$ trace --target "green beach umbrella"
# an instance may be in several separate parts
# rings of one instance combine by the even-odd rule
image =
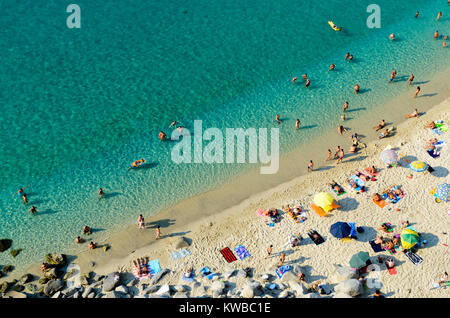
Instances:
[[[406,227],[408,228],[403,229],[401,233],[401,243],[403,248],[408,249],[409,249],[414,246],[419,242],[419,236],[417,232],[414,228],[410,227]]]
[[[365,252],[361,251],[356,254],[352,256],[349,263],[352,268],[354,268],[358,269],[367,265],[367,261],[370,260],[370,257],[368,252]]]

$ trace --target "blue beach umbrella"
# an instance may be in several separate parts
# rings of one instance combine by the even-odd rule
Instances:
[[[448,202],[450,201],[450,186],[448,183],[444,183],[439,185],[438,184],[436,191],[434,195],[439,201]]]
[[[339,238],[344,238],[349,236],[351,232],[351,228],[348,223],[342,222],[337,222],[330,226],[330,232],[334,237]]]

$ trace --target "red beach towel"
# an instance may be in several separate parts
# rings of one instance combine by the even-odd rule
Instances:
[[[230,263],[237,260],[237,259],[230,249],[227,247],[220,251],[228,263]]]

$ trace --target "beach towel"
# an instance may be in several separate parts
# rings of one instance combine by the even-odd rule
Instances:
[[[362,179],[355,175],[352,175],[351,177],[356,183],[359,187],[361,187],[365,186],[365,183]]]
[[[156,274],[161,271],[162,271],[160,264],[158,259],[157,259],[150,261],[148,264],[150,275],[151,276],[155,275]]]
[[[194,280],[194,275],[192,272],[191,277],[185,277],[183,272],[183,275],[182,280],[188,282],[193,282]]]
[[[380,207],[380,208],[384,208],[388,203],[384,200],[382,200],[384,199],[377,201],[373,199],[372,199],[374,203]]]
[[[319,245],[323,243],[324,241],[323,237],[319,234],[318,233],[317,231],[313,231],[313,233],[309,233],[308,231],[308,235],[315,244],[315,245]],[[314,238],[312,234],[316,234],[319,236],[316,238]]]
[[[257,213],[259,216],[263,216],[265,212],[265,210],[259,209],[258,209]]]
[[[154,274],[152,272],[150,267],[149,266],[149,262],[148,262],[143,265],[145,267],[147,267],[148,273],[146,274],[142,274],[140,275],[138,274],[136,269],[134,265],[132,268],[132,272],[134,276],[140,280],[141,280],[153,277]],[[142,270],[142,265],[141,268],[141,272]]]
[[[357,234],[356,228],[356,224],[352,222],[350,222],[348,223],[351,229],[350,235],[352,238],[356,238]]]
[[[382,224],[383,226],[383,224],[386,225],[387,229],[388,228],[387,232],[385,230],[385,234],[386,233],[392,233],[393,232],[393,228],[391,223],[388,223],[386,222]]]
[[[391,268],[389,268],[387,269],[390,275],[394,275],[398,273],[397,272],[395,266]]]
[[[333,188],[335,187],[331,187],[331,189],[335,192],[337,196],[340,196],[346,193],[343,187],[340,185],[336,183],[336,185],[343,191],[340,193],[337,192],[339,191],[335,191],[337,190]]]
[[[191,252],[185,249],[183,249],[179,251],[175,251],[170,253],[173,259],[176,260],[182,258],[191,254]]]
[[[201,271],[202,276],[206,277],[210,280],[215,276],[218,274],[212,272],[209,267],[204,267]]]
[[[377,252],[381,252],[383,251],[383,247],[382,249],[381,244],[377,244],[376,245],[375,240],[373,240],[369,242],[374,252],[379,253]]]
[[[322,208],[318,206],[313,203],[312,205],[311,203],[311,207],[319,216],[323,217],[327,216],[327,214]]]
[[[444,132],[438,128],[434,128],[433,130],[432,128],[433,133],[437,134],[438,135],[442,135]]]
[[[221,250],[220,251],[228,263],[230,263],[236,261],[237,259],[230,249],[227,247]]]
[[[412,263],[417,266],[423,262],[423,258],[422,258],[418,255],[415,253],[411,251],[407,251],[405,254]]]
[[[401,153],[398,155],[400,164],[405,164],[406,167],[408,167],[411,162],[403,153]]]
[[[241,260],[245,259],[245,258],[250,256],[249,252],[246,249],[243,245],[237,245],[234,250]]]
[[[289,265],[281,265],[283,266],[278,267],[275,271],[278,277],[281,279],[285,272],[289,271],[293,268]]]
[[[431,150],[427,150],[426,152],[433,158],[436,158],[440,156],[440,153],[439,152],[435,152]]]
[[[443,132],[447,132],[448,131],[448,127],[444,124],[442,123],[444,122],[436,121],[435,124],[436,128],[437,128]]]

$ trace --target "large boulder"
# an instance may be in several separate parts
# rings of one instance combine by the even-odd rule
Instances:
[[[43,272],[44,277],[50,280],[58,278],[56,277],[58,276],[55,268],[50,268],[46,270],[45,270],[44,274]]]
[[[153,285],[158,283],[165,274],[169,273],[169,269],[165,269],[159,272],[151,278],[150,283],[151,284]]]
[[[120,283],[120,275],[118,272],[114,272],[109,274],[108,274],[103,281],[103,284],[102,291],[105,293],[109,292],[115,289]]]
[[[25,284],[32,281],[34,277],[32,276],[34,275],[30,274],[26,273],[28,274],[24,274],[19,280],[20,283]]]
[[[66,255],[64,254],[47,254],[45,257],[45,261],[49,264],[58,267],[64,266],[66,263]]]
[[[225,283],[219,280],[217,280],[211,285],[211,289],[214,293],[215,292],[220,295],[223,294],[225,287]]]
[[[354,271],[349,267],[340,266],[334,265],[335,266],[335,270],[333,274],[331,275],[330,280],[333,284],[335,284],[351,279],[355,279],[358,277],[355,271]]]
[[[363,288],[359,280],[357,279],[349,279],[338,284],[335,288],[336,295],[337,294],[345,294],[353,297],[357,296],[362,293]]]
[[[249,281],[244,287],[242,291],[242,296],[245,298],[252,298],[255,296],[261,296],[264,292],[262,287],[260,283],[255,281]]]
[[[57,279],[55,280],[51,280],[45,285],[44,290],[44,294],[50,297],[52,297],[56,292],[60,290],[64,287],[64,282],[61,280]]]
[[[5,281],[1,283],[0,286],[0,294],[5,294],[9,287],[9,283]]]
[[[12,240],[8,239],[0,239],[0,252],[3,252],[10,248],[12,244]]]
[[[285,272],[281,278],[280,281],[284,283],[289,283],[291,281],[298,282],[299,280],[297,276],[291,271],[287,271],[289,272]]]

